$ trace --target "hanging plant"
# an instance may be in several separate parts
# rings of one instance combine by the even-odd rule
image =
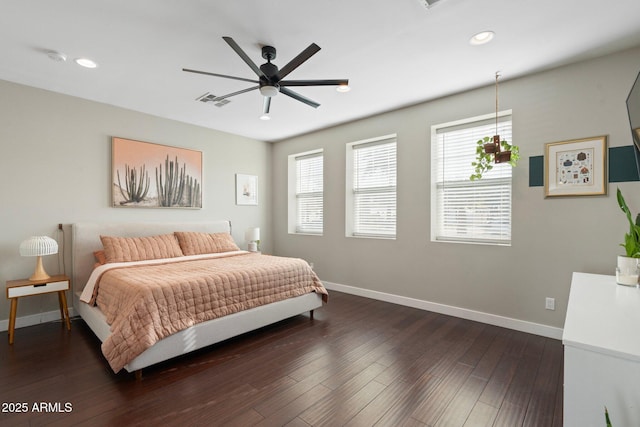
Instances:
[[[514,145],[509,144],[505,139],[497,143],[493,142],[496,137],[499,141],[499,136],[485,137],[477,141],[476,154],[476,160],[471,164],[474,168],[474,173],[469,177],[472,181],[481,179],[483,174],[494,168],[492,163],[509,163],[512,167],[516,166],[519,159],[519,147]]]
[[[498,83],[499,73],[496,73],[496,134],[492,137],[487,136],[477,141],[476,154],[476,160],[471,164],[474,168],[474,173],[469,177],[472,181],[481,179],[484,174],[493,168],[493,163],[509,163],[512,167],[516,166],[519,159],[519,150],[518,146],[512,145],[505,140],[501,140],[497,133],[498,129]]]

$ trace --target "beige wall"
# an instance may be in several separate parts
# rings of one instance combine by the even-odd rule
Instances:
[[[277,143],[273,152],[273,193],[275,252],[279,255],[296,255],[313,262],[321,278],[330,282],[473,310],[559,328],[563,326],[572,271],[613,274],[620,242],[626,229],[625,218],[618,209],[615,198],[616,183],[609,185],[609,196],[545,199],[543,187],[528,187],[529,157],[544,154],[544,143],[608,134],[610,147],[632,144],[625,103],[629,91],[640,69],[640,48],[618,54],[511,80],[505,75],[500,90],[500,109],[513,109],[513,134],[522,156],[513,178],[513,243],[511,247],[438,243],[430,242],[430,125],[494,112],[494,88],[489,86]],[[390,133],[398,134],[398,204],[397,241],[348,238],[344,237],[345,185],[345,144]],[[287,234],[287,155],[319,148],[324,149],[325,183],[324,192],[325,222],[323,237]],[[640,210],[639,183],[621,183],[621,187],[634,211]],[[544,310],[545,297],[556,298],[556,311]],[[434,82],[415,82],[419,84],[438,84]]]
[[[62,95],[16,84],[0,81],[0,292],[0,330],[5,329],[9,311],[4,288],[5,280],[28,277],[35,266],[35,259],[20,256],[17,250],[21,241],[31,235],[48,235],[55,238],[58,223],[68,224],[80,221],[203,221],[218,219],[231,219],[236,242],[244,248],[244,230],[251,226],[261,226],[265,248],[269,250],[271,214],[270,168],[271,144]],[[203,208],[199,210],[119,208],[111,208],[111,136],[195,149],[203,152]],[[235,206],[235,173],[259,175],[259,206]],[[52,296],[21,298],[17,316],[24,317],[57,309],[57,299]],[[46,256],[45,267],[50,274],[59,272],[57,256]]]
[[[640,48],[622,53],[502,83],[500,93],[501,109],[513,109],[514,142],[520,145],[522,160],[514,172],[513,245],[509,248],[430,242],[430,125],[493,112],[493,90],[490,86],[277,143],[270,144],[28,87],[0,81],[0,289],[4,295],[4,281],[29,276],[35,260],[18,256],[18,246],[23,239],[34,234],[56,236],[56,224],[80,221],[200,221],[224,218],[233,220],[235,240],[242,245],[244,228],[260,225],[265,249],[279,254],[303,257],[312,262],[323,280],[562,328],[572,271],[613,274],[618,245],[627,227],[614,199],[616,184],[609,185],[609,196],[544,200],[543,187],[528,188],[528,156],[543,155],[545,143],[606,134],[612,147],[632,144],[624,101],[640,68]],[[110,207],[110,136],[116,136],[201,150],[204,158],[204,204],[201,210],[116,209]],[[398,239],[394,241],[344,238],[344,160],[346,143],[392,133],[398,133]],[[321,237],[288,235],[287,230],[287,155],[323,147],[325,158],[325,234]],[[234,205],[234,173],[256,174],[260,180],[260,204],[257,208]],[[19,317],[57,310],[57,300],[48,296],[22,299]],[[639,183],[619,184],[635,212],[640,210]],[[8,303],[3,295],[0,304],[0,331],[8,318]],[[59,272],[56,255],[44,259],[49,273]],[[556,297],[557,311],[544,311],[544,297]]]

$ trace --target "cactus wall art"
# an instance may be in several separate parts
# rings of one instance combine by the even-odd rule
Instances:
[[[193,150],[113,137],[112,142],[112,207],[175,208],[202,208],[202,152]]]

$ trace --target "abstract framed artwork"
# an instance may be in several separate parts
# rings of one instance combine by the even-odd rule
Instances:
[[[594,137],[546,144],[545,157],[545,197],[607,195],[607,172],[606,168],[607,162],[607,135]]]
[[[236,205],[258,205],[258,177],[254,175],[236,174]]]
[[[202,152],[194,150],[120,138],[112,137],[112,207],[168,208],[182,208],[197,209],[202,208]]]

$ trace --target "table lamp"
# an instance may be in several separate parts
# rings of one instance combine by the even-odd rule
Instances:
[[[33,281],[40,280],[45,280],[51,277],[44,270],[42,262],[42,256],[47,255],[56,254],[58,251],[58,245],[55,239],[46,236],[33,236],[28,239],[24,240],[20,245],[19,251],[21,256],[37,256],[37,261],[34,273],[29,279]]]
[[[248,251],[253,252],[258,252],[258,247],[260,240],[260,230],[257,226],[253,228],[248,228],[245,234],[245,239],[248,243]]]

